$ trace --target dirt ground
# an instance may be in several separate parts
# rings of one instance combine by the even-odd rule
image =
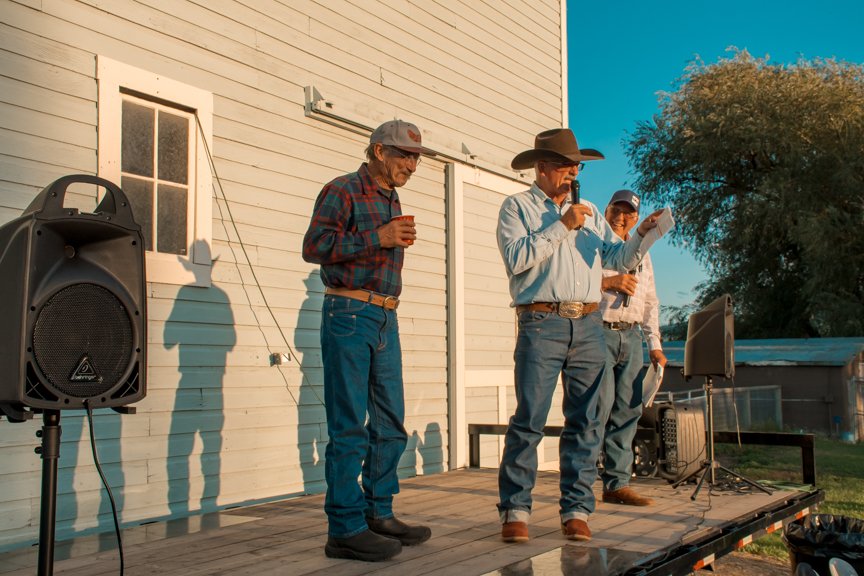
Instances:
[[[714,563],[714,571],[704,570],[696,573],[697,575],[738,576],[788,576],[792,575],[790,560],[781,560],[773,557],[752,555],[744,552],[733,552],[721,558]]]

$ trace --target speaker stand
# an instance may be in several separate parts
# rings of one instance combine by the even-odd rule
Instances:
[[[38,576],[51,576],[53,572],[56,510],[57,478],[61,430],[59,423],[60,415],[59,410],[45,410],[43,414],[43,428],[36,433],[42,440],[41,448],[36,449],[43,459],[42,474],[39,540],[38,551]]]
[[[713,433],[713,381],[711,376],[706,376],[704,385],[707,411],[706,420],[707,431],[706,454],[707,458],[698,469],[686,477],[674,483],[671,487],[675,488],[695,477],[700,476],[698,483],[690,499],[695,500],[707,478],[711,486],[716,485],[716,476],[715,471],[719,470],[767,494],[772,494],[770,490],[754,481],[723,466],[715,460]]]

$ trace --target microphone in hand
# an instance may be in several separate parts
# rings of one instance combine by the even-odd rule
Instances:
[[[575,179],[571,181],[571,199],[573,204],[575,205],[580,203],[580,191],[581,185],[579,181]]]
[[[631,294],[625,294],[623,300],[622,307],[629,307],[631,300]],[[641,272],[642,268],[642,264],[640,263],[637,269],[632,270],[627,272],[630,275],[634,275],[638,272]]]

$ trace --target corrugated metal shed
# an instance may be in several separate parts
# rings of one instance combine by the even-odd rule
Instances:
[[[735,364],[753,366],[844,366],[864,349],[864,337],[845,338],[735,340]],[[670,366],[683,366],[685,341],[670,341],[663,343],[663,350]],[[645,362],[649,361],[646,351]]]

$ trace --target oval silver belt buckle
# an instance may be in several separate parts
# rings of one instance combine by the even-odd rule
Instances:
[[[578,318],[582,316],[582,313],[584,304],[581,302],[561,302],[558,306],[558,312],[561,317],[570,318]]]

